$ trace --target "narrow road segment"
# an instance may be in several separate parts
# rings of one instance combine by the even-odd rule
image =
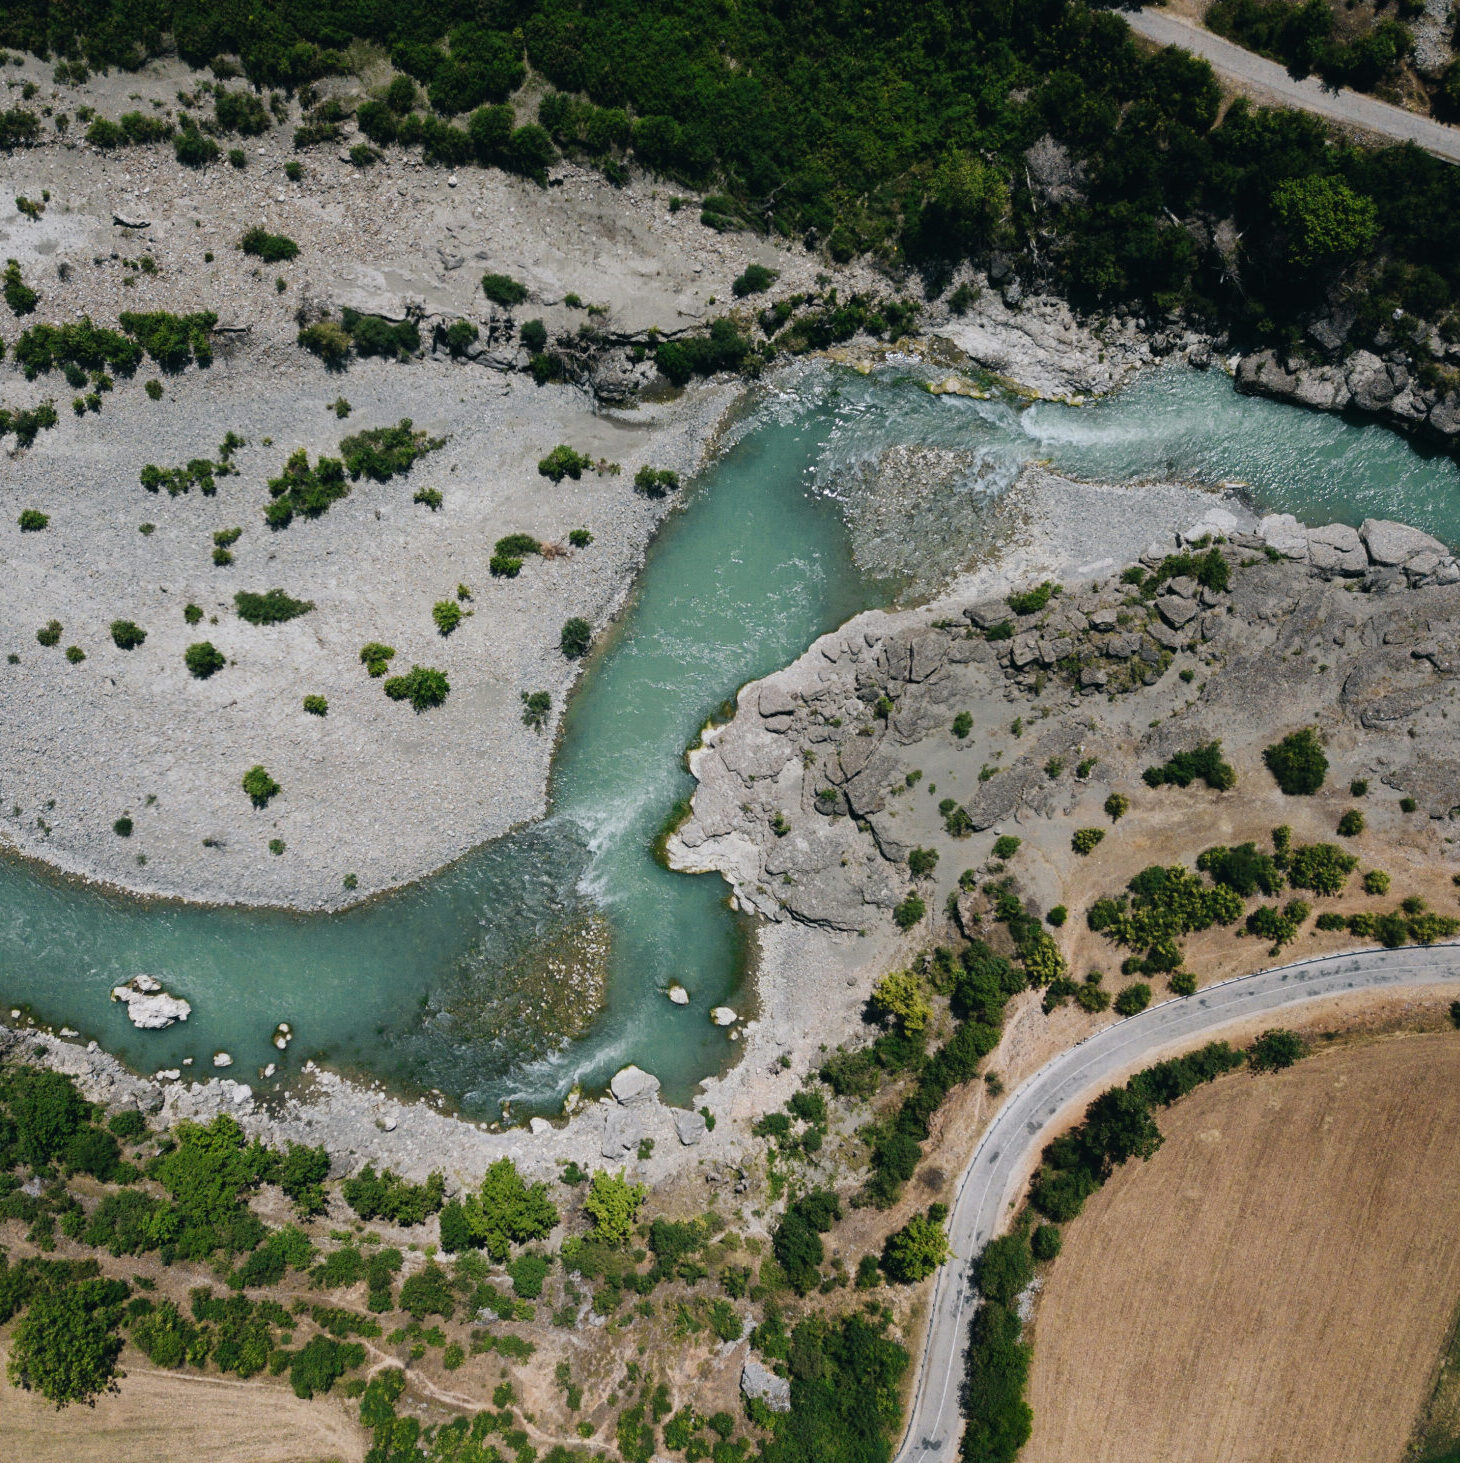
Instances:
[[[969,1263],[1007,1224],[1050,1132],[1073,1110],[1140,1067],[1219,1037],[1223,1029],[1258,1018],[1279,1017],[1307,1001],[1356,993],[1460,982],[1460,944],[1328,955],[1204,987],[1194,997],[1173,999],[1103,1029],[1058,1056],[1027,1078],[1008,1098],[980,1140],[960,1178],[948,1225],[952,1255],[937,1274],[929,1315],[929,1332],[906,1431],[895,1463],[949,1463],[957,1457],[962,1428],[960,1397],[968,1329],[979,1302]]]
[[[1315,75],[1295,81],[1283,66],[1204,29],[1189,19],[1159,10],[1140,10],[1123,13],[1134,32],[1162,46],[1177,46],[1207,60],[1221,76],[1263,91],[1282,103],[1399,143],[1408,142],[1451,162],[1460,161],[1460,130],[1348,89],[1329,90]]]

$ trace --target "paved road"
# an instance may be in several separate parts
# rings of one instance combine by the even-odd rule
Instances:
[[[930,1331],[908,1425],[896,1463],[949,1463],[957,1457],[962,1428],[959,1401],[968,1328],[978,1303],[968,1263],[1007,1223],[1052,1124],[1130,1072],[1173,1050],[1188,1049],[1238,1021],[1276,1016],[1305,1001],[1357,991],[1460,981],[1460,946],[1446,945],[1322,957],[1215,984],[1186,999],[1173,999],[1103,1029],[1057,1057],[1027,1079],[1006,1101],[981,1139],[959,1181],[949,1226],[953,1255],[937,1275],[930,1313]]]
[[[1400,142],[1411,141],[1423,149],[1451,161],[1460,161],[1460,130],[1350,90],[1328,91],[1316,76],[1294,81],[1282,65],[1257,55],[1200,27],[1194,21],[1158,10],[1138,10],[1123,15],[1136,33],[1161,45],[1176,45],[1208,60],[1219,74],[1261,89],[1287,105]]]

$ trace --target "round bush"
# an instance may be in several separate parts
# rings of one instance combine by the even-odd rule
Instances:
[[[587,653],[591,646],[592,628],[588,621],[580,617],[572,617],[564,624],[560,638],[560,648],[565,657],[571,660],[579,659]]]
[[[142,645],[147,637],[147,632],[130,620],[119,619],[111,622],[110,631],[114,643],[120,650],[129,651]]]
[[[1282,791],[1288,795],[1311,795],[1320,789],[1325,779],[1329,764],[1316,731],[1310,727],[1292,733],[1264,751],[1264,760]]]
[[[1035,1228],[1031,1236],[1030,1247],[1035,1260],[1045,1264],[1057,1257],[1060,1252],[1062,1244],[1062,1236],[1058,1227],[1052,1224],[1042,1223]]]
[[[195,678],[207,679],[226,665],[226,658],[208,641],[191,644],[186,648],[184,658],[186,667]]]
[[[1149,1006],[1151,998],[1151,990],[1149,985],[1143,982],[1137,982],[1121,991],[1115,998],[1114,1007],[1117,1013],[1123,1017],[1133,1016],[1144,1010]]]
[[[25,509],[18,515],[18,525],[22,532],[36,532],[44,530],[48,526],[49,517],[44,513],[34,509]]]
[[[265,808],[271,799],[281,791],[280,785],[274,780],[262,765],[256,765],[243,774],[241,781],[242,787],[256,808]]]

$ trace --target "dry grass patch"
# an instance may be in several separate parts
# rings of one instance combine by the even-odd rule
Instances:
[[[1151,1162],[1121,1168],[1070,1227],[1040,1305],[1029,1394],[1035,1427],[1021,1463],[1136,1463],[1205,1458],[1240,1463],[1306,1458],[1352,1463],[1398,1460],[1432,1386],[1460,1293],[1460,1250],[1454,1245],[1451,1220],[1460,1198],[1454,1135],[1460,1125],[1460,1036],[1438,1032],[1365,1041],[1322,1052],[1286,1072],[1259,1078],[1238,1074],[1200,1090],[1158,1117],[1166,1142]]]

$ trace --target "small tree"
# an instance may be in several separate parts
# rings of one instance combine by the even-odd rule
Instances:
[[[119,619],[111,622],[110,631],[114,643],[120,650],[129,651],[142,645],[147,637],[147,633],[132,621]]]
[[[1072,836],[1071,845],[1075,853],[1084,856],[1089,855],[1105,837],[1105,829],[1097,827],[1077,829]]]
[[[13,1384],[41,1393],[60,1410],[72,1402],[91,1403],[98,1394],[115,1389],[116,1363],[123,1343],[116,1331],[129,1287],[121,1281],[94,1280],[36,1293],[13,1335],[7,1369]]]
[[[409,700],[417,713],[442,704],[450,690],[448,677],[438,669],[413,665],[408,673],[388,679],[384,687],[386,695],[393,700]]]
[[[539,733],[543,729],[551,709],[551,695],[546,691],[540,690],[533,692],[522,691],[521,696],[523,707],[523,724]]]
[[[1133,1016],[1144,1010],[1149,1006],[1152,994],[1150,986],[1144,982],[1137,982],[1119,992],[1114,1001],[1114,1008],[1121,1017]]]
[[[184,656],[185,665],[193,677],[200,679],[208,678],[226,665],[226,659],[210,641],[192,643],[186,648]]]
[[[433,605],[432,616],[440,635],[444,637],[449,636],[460,625],[465,613],[455,600],[441,600]]]
[[[271,799],[281,791],[280,785],[276,782],[262,765],[255,765],[244,774],[241,781],[243,789],[250,798],[255,808],[261,809],[266,808]]]
[[[1264,749],[1264,760],[1281,790],[1288,795],[1310,795],[1317,792],[1324,782],[1329,764],[1315,729],[1310,727],[1291,733],[1279,742]]]
[[[910,894],[893,909],[893,918],[899,928],[905,931],[910,930],[919,923],[926,913],[926,906],[924,900],[915,894]]]
[[[586,619],[579,617],[574,617],[565,622],[560,637],[560,650],[569,660],[576,660],[586,655],[591,646],[592,636],[592,627]]]
[[[904,1031],[919,1031],[925,1028],[932,1015],[932,1011],[921,977],[913,970],[890,972],[878,981],[872,992],[871,1005],[882,1018],[892,1020]]]
[[[950,1252],[946,1234],[941,1220],[946,1212],[941,1205],[936,1205],[925,1215],[914,1215],[904,1227],[888,1237],[883,1249],[882,1268],[892,1281],[902,1284],[916,1284],[934,1272],[947,1259]]]
[[[600,1170],[593,1174],[584,1204],[585,1210],[593,1222],[595,1236],[609,1244],[622,1245],[631,1237],[635,1221],[648,1192],[644,1185],[627,1182],[621,1169],[617,1175]]]
[[[1255,1072],[1273,1071],[1289,1067],[1307,1054],[1307,1046],[1303,1039],[1294,1032],[1284,1029],[1274,1029],[1263,1033],[1257,1038],[1249,1052],[1249,1063]]]

